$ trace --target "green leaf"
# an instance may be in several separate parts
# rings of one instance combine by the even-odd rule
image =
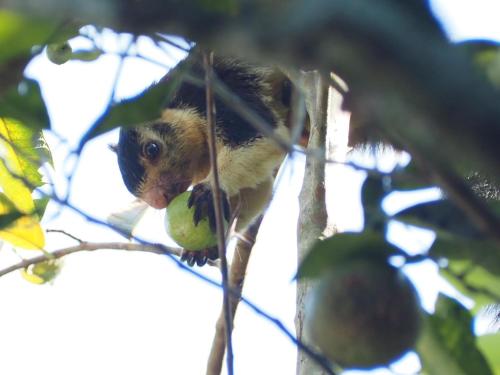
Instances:
[[[470,260],[483,267],[490,272],[496,274],[500,274],[500,248],[495,241],[481,240],[471,240],[452,236],[444,238],[440,237],[437,238],[429,251],[429,255],[435,259],[445,258],[449,259],[466,260]]]
[[[297,277],[317,278],[332,266],[348,259],[356,257],[373,257],[386,260],[393,255],[400,254],[401,250],[386,241],[383,235],[372,231],[367,231],[360,233],[340,233],[324,240],[320,240],[315,243],[300,265]]]
[[[48,197],[42,197],[44,198],[34,199],[35,209],[35,211],[40,221],[43,218],[46,208],[50,200],[50,198]]]
[[[43,45],[47,43],[58,27],[58,24],[50,20],[19,14],[6,10],[0,10],[0,65],[10,59],[21,56],[29,56],[33,47],[37,45]]]
[[[474,300],[475,304],[473,309],[474,313],[480,311],[482,307],[488,306],[494,303],[500,303],[500,278],[499,274],[493,274],[489,272],[484,268],[468,260],[449,260],[446,268],[440,268],[440,274],[448,281],[462,294]]]
[[[77,60],[84,61],[88,62],[97,60],[98,58],[102,56],[104,52],[97,48],[93,48],[95,49],[85,50],[78,50],[73,52],[71,56],[71,60]]]
[[[4,151],[3,159],[0,159],[0,186],[5,194],[21,212],[32,214],[34,211],[34,204],[31,194],[34,188],[43,185],[41,176],[38,170],[42,162],[41,157],[37,149],[41,133],[25,126],[21,123],[16,121],[0,118],[0,144]]]
[[[16,119],[26,124],[33,129],[44,129],[49,127],[50,121],[46,106],[41,93],[40,87],[36,81],[28,79],[24,79],[17,87],[13,87],[7,91],[5,95],[0,100],[0,117],[11,118]]]
[[[149,88],[134,98],[128,99],[109,107],[106,111],[96,122],[89,131],[85,134],[80,143],[79,149],[82,149],[85,143],[91,139],[99,135],[118,127],[127,127],[136,126],[142,123],[152,121],[159,118],[164,107],[172,99],[183,79],[187,68],[191,65],[190,61],[184,61],[168,74],[168,79],[164,79],[157,84]]]
[[[11,243],[13,245],[22,248],[40,250],[45,246],[45,238],[44,233],[39,223],[38,217],[34,215],[21,212],[15,207],[13,202],[3,193],[0,196],[0,214],[2,225],[0,228],[0,238]]]
[[[436,231],[438,236],[456,236],[474,239],[479,239],[485,236],[471,223],[461,210],[448,200],[436,200],[429,202],[421,203],[403,210],[393,216],[394,219],[410,224],[427,228]]]
[[[500,375],[500,333],[485,335],[478,337],[478,345],[480,349],[485,356],[491,367],[495,375]]]
[[[58,275],[60,271],[62,266],[62,262],[57,259],[51,259],[30,266],[21,271],[21,274],[26,280],[35,284],[43,284],[54,280],[54,278]]]
[[[473,334],[471,328],[472,318],[470,312],[455,300],[441,295],[437,301],[435,313],[429,316],[420,341],[417,346],[417,350],[422,359],[424,370],[430,374],[477,375],[494,375],[485,358],[478,348],[476,342],[476,338]]]
[[[2,193],[0,193],[0,230],[6,228],[10,226],[18,219],[25,215],[18,210],[17,210],[13,203]]]

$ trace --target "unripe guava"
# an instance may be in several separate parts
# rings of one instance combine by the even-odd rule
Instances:
[[[341,262],[320,278],[309,294],[306,309],[306,330],[311,341],[332,361],[346,368],[368,368],[385,365],[397,359],[413,348],[419,334],[421,314],[419,302],[414,287],[404,274],[384,261],[379,260],[355,258]]]
[[[165,219],[165,228],[168,235],[180,246],[187,250],[193,251],[206,249],[215,246],[217,243],[216,235],[210,229],[208,218],[202,219],[196,226],[193,221],[194,207],[189,208],[187,204],[191,192],[184,192],[174,198],[169,204],[166,210]]]
[[[60,65],[66,62],[71,59],[73,53],[70,44],[66,41],[67,42],[49,44],[46,51],[48,59],[53,63]]]

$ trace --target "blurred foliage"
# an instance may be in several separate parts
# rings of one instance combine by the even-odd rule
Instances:
[[[500,333],[495,334],[490,334],[478,337],[478,345],[488,361],[494,374],[500,374],[500,357],[499,353],[500,343]]]
[[[332,237],[317,242],[311,249],[308,254],[301,263],[298,272],[298,277],[317,278],[327,271],[333,266],[349,259],[358,257],[367,258],[372,258],[387,261],[390,256],[399,254],[400,250],[393,245],[389,244],[380,233],[369,231],[365,231],[362,233],[340,233]]]
[[[43,185],[42,177],[38,170],[47,157],[47,150],[45,142],[41,142],[43,139],[40,131],[28,127],[16,120],[0,118],[0,145],[3,157],[0,161],[0,186],[3,190],[0,210],[4,220],[0,233],[0,237],[16,246],[28,249],[42,249],[46,243],[43,231],[39,223],[40,218],[36,203],[32,196],[33,190]],[[4,221],[9,218],[10,222]]]
[[[23,278],[32,283],[37,284],[44,284],[53,281],[59,273],[61,269],[62,264],[60,260],[55,259],[51,259],[35,264],[31,265],[23,270],[22,270],[21,274]]]
[[[434,314],[427,316],[427,325],[417,349],[422,359],[424,372],[431,374],[440,374],[489,375],[493,373],[484,356],[478,349],[475,336],[472,331],[472,318],[468,310],[455,300],[441,295],[438,299]]]
[[[223,53],[235,53],[296,68],[317,68],[323,71],[335,71],[350,87],[343,106],[353,111],[357,130],[370,132],[364,139],[376,142],[388,141],[409,151],[414,158],[409,166],[389,174],[370,173],[362,188],[365,229],[360,233],[343,233],[317,242],[299,267],[298,277],[316,278],[337,263],[356,257],[372,257],[388,262],[401,257],[408,263],[431,259],[438,264],[442,276],[475,302],[473,314],[484,306],[500,302],[500,239],[478,222],[477,214],[493,228],[500,223],[498,202],[500,119],[500,53],[497,43],[477,41],[455,45],[448,41],[425,1],[396,2],[392,0],[370,1],[323,0],[282,2],[218,0],[179,3],[146,1],[119,3],[113,18],[106,25],[105,14],[95,15],[97,27],[110,26],[136,35],[174,32]],[[94,20],[89,5],[78,24],[66,21],[74,17],[56,13],[43,17],[1,9],[0,14],[0,140],[3,158],[0,162],[0,238],[22,248],[43,249],[45,241],[40,222],[49,199],[34,200],[33,191],[44,184],[39,169],[44,162],[51,162],[50,152],[43,141],[42,130],[50,128],[50,120],[38,83],[23,77],[25,67],[45,46],[48,58],[58,65],[70,60],[93,61],[106,52],[96,45],[88,50],[72,51],[70,39],[78,34],[79,27]],[[471,313],[455,301],[440,296],[434,314],[428,315],[419,350],[426,374],[499,374],[498,334],[479,338],[479,350],[471,330]],[[176,69],[176,74],[132,98],[117,103],[110,97],[109,106],[81,140],[80,150],[88,140],[120,126],[132,126],[154,120],[186,74],[187,69]],[[433,230],[437,237],[429,250],[415,256],[388,242],[386,232],[390,219]],[[414,191],[430,184],[441,184],[446,199],[416,204],[390,216],[381,208],[385,198],[396,190]],[[53,259],[25,269],[22,276],[35,283],[46,283],[57,275],[61,265]],[[488,171],[488,183],[480,186],[461,177],[476,172],[481,176]],[[15,5],[30,9],[28,2],[18,1]],[[141,215],[135,210],[129,215]],[[489,194],[481,195],[486,187]]]

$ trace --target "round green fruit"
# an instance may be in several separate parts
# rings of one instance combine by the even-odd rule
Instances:
[[[167,234],[180,246],[187,250],[193,251],[206,249],[215,246],[217,243],[216,235],[211,231],[207,217],[203,219],[195,226],[193,219],[194,211],[194,207],[189,208],[187,204],[191,192],[184,192],[174,198],[167,207],[165,217],[165,226]]]
[[[66,62],[71,59],[73,53],[70,44],[66,41],[67,42],[49,44],[47,47],[47,57],[52,63],[60,65]]]
[[[420,305],[413,285],[399,270],[380,260],[355,258],[341,262],[332,268],[330,272],[321,277],[311,290],[306,308],[306,329],[311,341],[332,361],[346,368],[370,368],[385,365],[397,359],[413,348],[418,337],[421,321]]]

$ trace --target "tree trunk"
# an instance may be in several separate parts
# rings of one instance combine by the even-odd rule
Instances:
[[[305,171],[302,189],[299,197],[300,209],[298,224],[298,260],[300,264],[310,247],[322,234],[327,225],[327,215],[325,201],[325,187],[324,183],[325,171],[324,160],[307,155]],[[310,134],[308,146],[308,150],[325,150],[328,94],[328,87],[318,72],[303,73],[303,86],[305,93],[306,106],[310,119]],[[295,320],[297,336],[300,340],[304,340],[304,312],[306,295],[311,286],[310,281],[302,280],[297,283],[297,310]],[[297,375],[321,375],[325,373],[307,356],[299,350],[297,360]]]
[[[310,118],[311,127],[308,150],[324,150],[326,158],[338,161],[344,161],[347,150],[349,115],[341,109],[342,97],[334,88],[328,86],[318,73],[308,73],[303,76],[303,85],[306,95],[306,105]],[[335,223],[331,221],[331,216],[327,214],[325,194],[325,183],[327,188],[331,183],[339,183],[329,175],[334,173],[334,169],[325,168],[325,163],[317,157],[308,156],[306,160],[306,168],[300,198],[300,211],[298,225],[298,258],[299,264],[317,239],[323,236],[332,236],[337,230]],[[307,341],[307,334],[304,330],[304,316],[307,293],[312,285],[311,280],[301,280],[297,285],[297,309],[295,321],[297,335],[299,339]],[[297,375],[325,375],[325,372],[308,357],[299,351],[297,359]]]

